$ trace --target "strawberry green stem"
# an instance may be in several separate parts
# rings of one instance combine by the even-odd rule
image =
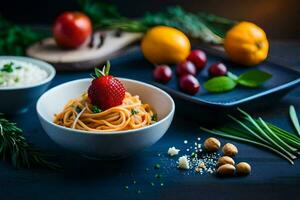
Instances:
[[[101,71],[99,68],[95,68],[95,72],[96,78],[100,77],[107,76],[109,75],[110,67],[110,63],[111,62],[107,61],[106,66],[105,64]]]
[[[104,66],[104,69],[105,75],[109,75],[110,68],[111,64],[110,66],[110,61],[108,60],[106,64],[106,66]]]

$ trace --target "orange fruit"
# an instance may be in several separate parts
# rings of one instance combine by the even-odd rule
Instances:
[[[266,33],[261,28],[254,24],[250,22],[240,22],[229,30],[226,34],[224,41],[224,47],[227,54],[231,60],[235,62],[243,65],[250,66],[256,65],[263,61],[267,58],[269,49],[269,43],[267,39]]]
[[[154,64],[175,64],[180,62],[186,59],[190,52],[191,46],[190,42],[187,36],[182,32],[174,28],[166,26],[157,26],[150,29],[145,35],[142,40],[141,44],[141,48],[144,55],[147,60]]]

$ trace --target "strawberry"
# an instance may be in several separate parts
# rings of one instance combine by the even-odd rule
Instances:
[[[122,104],[123,100],[125,96],[125,88],[123,84],[117,79],[109,74],[110,67],[110,63],[108,62],[107,61],[107,65],[103,67],[102,71],[96,68],[95,69],[95,74],[96,76],[91,83],[91,84],[88,90],[88,96],[92,103],[94,105],[98,106],[100,109],[105,110]]]

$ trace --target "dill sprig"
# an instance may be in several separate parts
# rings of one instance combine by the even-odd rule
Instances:
[[[16,126],[16,123],[13,123],[2,117],[0,117],[0,159],[9,163],[16,168],[21,168],[42,167],[52,169],[60,169],[60,166],[56,164],[46,160],[48,156],[44,154],[37,149],[33,147],[33,145],[29,143],[23,135],[21,129]]]

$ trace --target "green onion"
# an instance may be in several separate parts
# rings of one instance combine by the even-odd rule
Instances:
[[[259,118],[261,125],[265,128],[267,133],[268,133],[271,138],[272,136],[274,140],[275,140],[282,146],[290,151],[295,152],[297,152],[297,149],[291,146],[282,140],[272,131],[262,119],[263,118]]]
[[[230,134],[232,133],[226,133],[215,130],[210,130],[203,127],[200,127],[200,129],[209,133],[223,137],[228,138],[229,138],[241,141],[248,143],[255,144],[255,145],[263,147],[270,150],[286,159],[292,164],[294,164],[294,162],[288,157],[279,151],[273,148],[272,147],[257,141],[247,139],[241,136],[234,136]]]
[[[240,109],[237,110],[244,116],[239,119],[232,116],[228,115],[234,122],[225,126],[210,130],[205,128],[201,127],[201,130],[223,137],[229,138],[260,146],[265,148],[279,155],[287,160],[293,164],[293,159],[296,159],[299,154],[300,144],[300,139],[294,135],[274,125],[266,122],[260,117],[256,119],[244,111]]]
[[[297,131],[297,132],[300,137],[300,128],[299,121],[297,116],[296,111],[293,105],[291,105],[289,111],[290,117],[292,122],[294,126],[296,131]]]

